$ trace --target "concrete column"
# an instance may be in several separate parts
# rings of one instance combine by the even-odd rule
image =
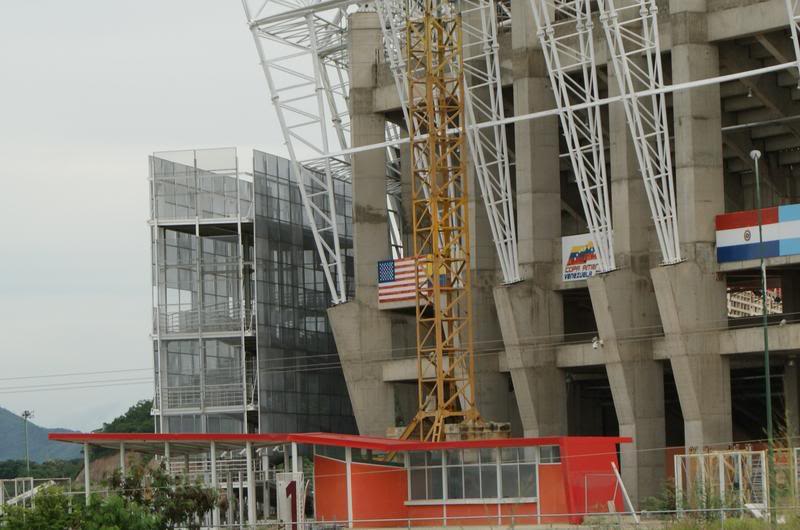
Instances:
[[[714,215],[724,213],[724,190],[721,127],[721,108],[719,85],[674,93],[673,100],[675,131],[675,169],[680,240],[684,262],[666,267],[656,267],[651,272],[685,425],[685,445],[694,448],[731,441],[732,433],[729,362],[719,354],[719,343],[716,330],[726,326],[727,314],[724,282],[716,274]],[[676,83],[716,76],[719,72],[718,48],[708,42],[705,0],[670,0],[670,15],[672,34],[672,81]]]
[[[561,206],[559,160],[559,134],[557,117],[515,123],[517,219],[522,282],[495,288],[494,295],[509,370],[512,378],[524,434],[530,436],[567,434],[566,384],[563,372],[556,367],[553,343],[563,332],[563,313],[561,297],[553,288],[554,268],[558,266],[558,242],[561,235]],[[547,73],[544,58],[539,47],[529,2],[512,2],[512,36],[514,91],[514,111],[518,114],[554,108],[555,102],[547,81]]]
[[[621,445],[621,473],[628,492],[636,505],[646,497],[658,494],[664,479],[664,454],[661,449],[666,445],[664,411],[663,366],[653,359],[652,342],[635,337],[646,336],[660,326],[658,309],[650,275],[650,256],[652,223],[647,199],[640,174],[622,103],[614,103],[609,109],[612,219],[617,269],[590,279],[588,283],[607,373],[619,426],[620,435],[633,437],[633,443]],[[611,96],[618,94],[618,86],[612,70],[608,84]]]
[[[484,419],[500,422],[512,422],[513,397],[507,392],[497,390],[507,387],[507,377],[499,371],[499,358],[493,353],[502,350],[501,334],[492,290],[503,281],[488,215],[473,159],[473,153],[467,149],[469,194],[468,207],[471,244],[472,298],[472,313],[475,353],[476,403]],[[464,13],[464,24],[473,27],[481,27],[480,13]],[[488,89],[472,90],[472,97],[490,108]],[[483,37],[464,33],[464,44],[475,50],[475,40]],[[481,83],[467,72],[468,83]]]
[[[658,315],[653,289],[648,277],[630,269],[621,269],[589,279],[589,286],[600,338],[603,340],[602,349],[618,422],[620,435],[633,437],[633,443],[621,445],[621,470],[626,487],[634,503],[659,492],[664,478],[664,448],[666,444],[664,409],[663,366],[653,359],[652,341],[640,338],[657,329]]]
[[[376,361],[389,356],[392,348],[392,323],[389,314],[377,310],[377,261],[391,258],[388,235],[388,216],[386,208],[386,163],[384,150],[372,150],[353,156],[353,207],[355,275],[356,291],[354,300],[330,309],[328,313],[359,430],[362,435],[385,435],[386,429],[394,424],[394,395],[391,385],[383,383],[380,363]],[[373,93],[376,83],[376,58],[382,51],[382,35],[377,14],[373,12],[359,12],[351,14],[349,27],[351,140],[354,147],[382,142],[385,138],[385,120],[383,115],[373,112]]]
[[[125,450],[125,446],[124,442],[120,442],[119,447],[120,469],[121,474],[124,476],[126,470],[126,466],[125,457],[126,459]]]

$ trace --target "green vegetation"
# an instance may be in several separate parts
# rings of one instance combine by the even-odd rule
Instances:
[[[106,423],[96,432],[113,433],[154,433],[154,422],[151,412],[153,403],[152,400],[140,400],[121,415],[113,419],[111,422]],[[90,453],[90,457],[92,461],[115,453],[113,449],[95,448]]]
[[[12,460],[0,461],[0,479],[5,479],[30,476],[34,478],[74,478],[79,473],[83,466],[83,462],[80,458],[70,460],[54,460],[41,463],[31,462],[30,467],[30,475],[27,471],[25,460]]]
[[[153,404],[152,400],[141,400],[132,406],[123,414],[115,418],[110,423],[104,423],[99,432],[110,433],[154,433],[154,421],[151,415],[151,411]]]
[[[0,528],[18,530],[163,530],[177,527],[198,530],[202,516],[210,511],[218,502],[216,492],[199,484],[193,484],[183,479],[169,476],[163,468],[148,469],[142,464],[132,465],[127,474],[115,473],[107,483],[109,494],[104,497],[94,495],[87,508],[82,495],[68,495],[54,487],[37,495],[32,507],[9,507],[4,515],[0,516]]]

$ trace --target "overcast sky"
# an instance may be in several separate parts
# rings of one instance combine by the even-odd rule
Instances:
[[[98,427],[138,400],[152,397],[152,383],[131,384],[131,380],[152,379],[152,353],[149,337],[151,315],[147,156],[154,151],[198,147],[239,146],[240,166],[250,167],[250,150],[254,147],[284,155],[253,44],[239,0],[3,0],[0,4],[0,268],[0,405],[17,413],[33,408],[36,424],[86,430]],[[114,386],[32,392],[34,386],[64,384],[85,387],[88,380]],[[142,371],[66,377],[66,373],[137,369]],[[59,375],[45,379],[15,379],[41,375]]]

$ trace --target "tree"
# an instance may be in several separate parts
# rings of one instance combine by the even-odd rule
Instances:
[[[0,529],[19,530],[164,530],[176,528],[199,530],[202,518],[215,507],[217,500],[216,491],[205,487],[200,483],[192,483],[185,479],[170,476],[161,466],[151,470],[141,464],[134,464],[124,476],[117,471],[108,482],[109,495],[104,497],[94,494],[87,507],[82,496],[69,495],[57,488],[49,488],[36,495],[31,507],[16,506],[8,507],[0,517]]]
[[[132,406],[122,415],[115,418],[110,422],[104,423],[100,431],[107,433],[154,433],[154,422],[151,413],[153,404],[152,400],[141,400]]]
[[[199,529],[202,517],[213,509],[218,501],[216,491],[206,487],[199,482],[191,483],[187,478],[170,476],[162,465],[150,470],[142,463],[136,463],[123,475],[119,470],[115,471],[108,483],[109,488],[129,503],[148,507],[151,511],[159,515],[167,525],[166,528],[182,527],[191,530]]]

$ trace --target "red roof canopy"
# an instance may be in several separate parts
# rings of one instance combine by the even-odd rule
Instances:
[[[295,442],[299,444],[344,447],[386,452],[400,452],[443,449],[472,448],[513,447],[551,445],[560,445],[564,439],[619,443],[632,443],[632,437],[554,437],[489,439],[436,442],[426,442],[355,435],[324,433],[285,433],[263,434],[203,433],[148,434],[126,433],[51,433],[47,436],[50,440],[75,443],[86,443],[93,446],[116,447],[122,442],[131,451],[159,452],[164,443],[169,443],[172,452],[198,452],[207,450],[209,443],[214,441],[220,449],[229,449],[242,448],[247,441],[258,447],[280,445]]]

